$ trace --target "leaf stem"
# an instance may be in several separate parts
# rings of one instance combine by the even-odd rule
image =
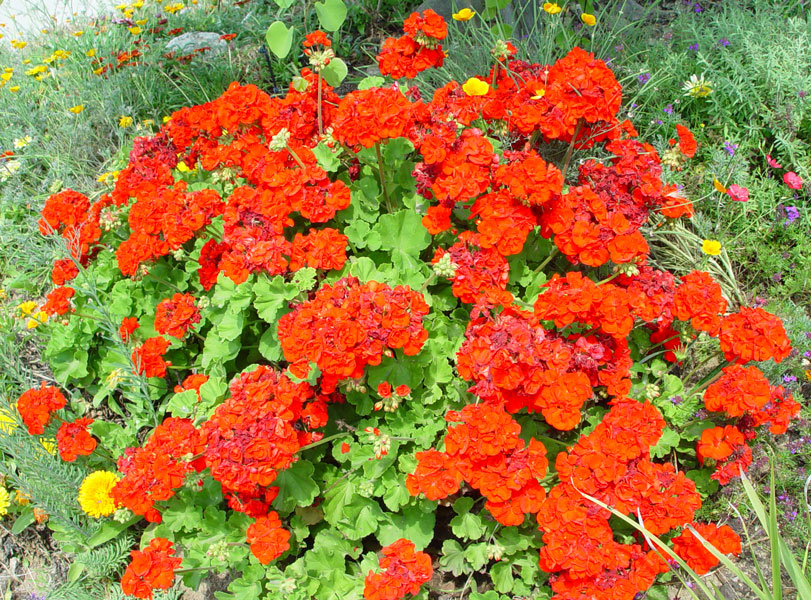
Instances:
[[[380,148],[380,142],[375,142],[375,148],[377,159],[380,182],[388,212],[392,214],[393,210],[392,205],[389,198],[387,188],[383,165],[383,160]]]
[[[562,174],[565,182],[566,174],[569,166],[574,148],[575,142],[582,128],[584,120],[583,122],[582,116],[578,121],[570,143],[564,158],[564,162],[562,170]]]

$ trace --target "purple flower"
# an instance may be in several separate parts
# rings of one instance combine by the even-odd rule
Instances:
[[[681,396],[677,395],[670,399],[671,403],[677,406],[683,402],[683,398]]]
[[[649,81],[651,77],[649,73],[643,73],[638,76],[639,83],[643,84],[643,85]]]
[[[782,380],[786,383],[793,383],[798,381],[797,377],[789,374],[790,375],[784,375]]]
[[[672,114],[673,112],[673,106],[672,104],[668,104],[663,110],[666,114]]]
[[[803,90],[799,90],[798,92],[798,96],[801,98],[805,98],[807,96],[808,92]]]
[[[698,43],[694,43],[689,46],[689,50],[691,50],[698,53],[699,47]]]
[[[638,104],[634,102],[633,104],[632,102],[631,108],[637,108],[638,106]]]
[[[725,141],[724,146],[724,148],[732,158],[733,155],[734,157],[735,151],[738,147],[738,145],[733,143],[729,141]]]
[[[774,274],[773,274],[771,278],[775,283],[779,283],[782,279],[782,273],[778,272]]]
[[[664,122],[660,119],[657,119],[656,122],[657,124],[662,125],[663,123]]]
[[[624,50],[624,46],[623,44],[619,44],[615,46],[615,50],[618,52],[623,52]]]
[[[730,45],[730,41],[725,37],[723,37],[719,40],[719,44],[724,47],[726,47]]]
[[[799,209],[794,206],[785,206],[785,212],[787,218],[783,225],[786,226],[792,223],[799,218]]]

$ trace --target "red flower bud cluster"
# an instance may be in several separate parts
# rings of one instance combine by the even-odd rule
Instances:
[[[398,38],[389,37],[384,42],[377,58],[379,69],[382,75],[388,75],[395,79],[405,78],[412,79],[419,73],[429,68],[442,66],[445,54],[439,42],[447,37],[447,28],[443,18],[430,8],[420,13],[413,12],[404,22],[405,35]]]
[[[364,600],[399,600],[409,594],[417,594],[423,584],[431,580],[433,573],[433,569],[429,555],[416,549],[414,543],[402,538],[381,549],[383,556],[380,560],[380,568],[385,570],[382,574],[369,571],[364,582]]]
[[[486,404],[464,406],[461,412],[450,411],[445,420],[462,423],[449,428],[444,440],[445,452],[433,450],[417,453],[418,464],[415,472],[406,478],[406,487],[413,496],[423,492],[430,501],[444,498],[457,491],[462,480],[478,490],[488,499],[485,508],[503,525],[519,525],[524,522],[525,515],[537,512],[546,494],[538,482],[545,475],[548,465],[545,446],[533,438],[528,444],[519,438],[520,426],[500,407],[493,407]]]
[[[121,586],[124,594],[150,600],[153,598],[153,589],[170,589],[174,580],[174,570],[178,568],[182,561],[180,557],[175,557],[173,543],[164,538],[154,537],[143,551],[134,550],[130,553],[131,561],[121,579]]]
[[[298,377],[307,378],[310,362],[316,363],[322,373],[321,388],[326,393],[331,393],[339,381],[350,378],[356,379],[362,377],[365,366],[379,364],[386,349],[402,349],[405,355],[416,355],[429,335],[422,324],[423,316],[428,313],[428,307],[421,294],[403,286],[391,287],[374,281],[362,284],[353,276],[319,288],[312,300],[300,305],[279,320],[278,333],[285,359],[289,362],[291,372]]]
[[[154,431],[141,448],[127,448],[124,455],[118,458],[118,470],[125,476],[116,483],[111,495],[115,501],[139,515],[144,515],[147,521],[155,523],[161,522],[161,515],[155,506],[155,502],[167,500],[175,495],[175,490],[182,485],[187,474],[194,470],[202,470],[205,465],[201,459],[190,460],[203,452],[204,446],[203,439],[191,420],[170,417],[164,420]]]
[[[72,309],[70,300],[75,294],[75,290],[67,286],[58,287],[51,291],[46,297],[46,301],[42,307],[43,311],[50,316],[57,315],[63,315]]]

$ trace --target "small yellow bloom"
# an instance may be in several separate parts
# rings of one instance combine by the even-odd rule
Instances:
[[[40,440],[42,446],[48,453],[52,455],[56,455],[57,449],[57,445],[55,439],[51,438],[44,438]]]
[[[15,86],[10,86],[8,90],[15,93],[19,91],[20,87],[21,86],[17,85]]]
[[[475,11],[470,8],[463,8],[458,12],[452,14],[452,18],[457,21],[467,21],[471,19],[476,15]]]
[[[38,65],[26,71],[26,75],[32,76],[36,76],[48,72],[49,68],[45,65]]]
[[[96,471],[87,476],[83,481],[80,487],[78,495],[78,501],[83,511],[89,515],[98,518],[112,514],[116,509],[116,502],[111,496],[112,489],[119,480],[119,478],[115,473],[107,471]]]
[[[4,516],[8,513],[8,509],[10,505],[9,492],[2,486],[0,486],[0,517]]]
[[[103,173],[97,177],[97,181],[101,183],[108,183],[108,181],[113,182],[116,180],[120,172],[116,170],[117,171],[112,171]]]
[[[0,301],[5,300],[7,297],[6,293],[4,289],[0,288]]]
[[[42,324],[46,323],[48,318],[47,314],[43,311],[38,311],[37,313],[33,314],[26,324],[26,329],[33,329],[37,327]]]
[[[32,140],[31,136],[25,136],[21,138],[15,138],[13,141],[13,145],[15,149],[22,149],[29,145]],[[0,299],[5,295],[0,295]]]
[[[723,194],[727,192],[727,190],[720,181],[716,178],[713,179],[713,184],[716,190],[721,193]]]
[[[534,95],[530,98],[534,100],[539,100],[545,96],[545,89],[537,89],[539,90],[535,90],[535,95]]]
[[[31,63],[31,61],[30,59],[26,59],[22,61],[22,64],[26,65]]]
[[[562,9],[557,3],[550,2],[546,2],[543,6],[544,11],[552,15],[560,13]]]
[[[489,84],[487,82],[472,76],[462,86],[463,91],[470,96],[482,96],[487,94],[490,88]]]
[[[84,106],[83,104],[79,104],[70,108],[69,111],[74,114],[78,114],[82,112],[84,110]]]
[[[179,172],[184,173],[193,173],[197,170],[196,166],[192,169],[191,169],[187,166],[185,162],[181,161],[177,164],[176,168]]]
[[[136,26],[137,27],[129,27],[128,30],[132,35],[139,35],[141,32],[141,28]]]
[[[596,18],[594,15],[586,13],[582,13],[580,17],[583,23],[588,26],[596,26]]]
[[[21,49],[25,48],[28,44],[27,42],[20,40],[13,39],[12,41],[11,39],[11,45],[16,49]]]
[[[716,256],[720,255],[722,248],[720,241],[714,240],[707,240],[703,240],[701,249],[706,255]]]
[[[13,75],[13,73],[11,72],[6,72],[1,75],[0,74],[0,79],[5,82],[9,81]]]
[[[166,124],[167,123],[170,121],[171,117],[167,115],[162,118],[162,123]]]
[[[136,20],[136,25],[141,26],[145,25],[148,21],[148,19],[142,19],[140,20]]]
[[[37,303],[34,301],[27,301],[20,304],[18,308],[21,312],[21,318],[32,314],[37,307]]]
[[[80,30],[73,33],[72,35],[76,37],[81,37],[84,33],[85,32]]]
[[[15,496],[15,502],[21,506],[26,506],[30,501],[30,496],[24,492],[17,490]]]
[[[126,116],[122,115],[119,120],[119,127],[124,128],[131,126],[133,122],[133,118],[129,116]]]
[[[9,409],[0,408],[0,433],[9,434],[16,430],[18,426],[17,420],[12,417],[12,412],[10,411],[16,410],[16,403],[11,405]]]
[[[93,57],[95,56],[97,51],[96,50],[95,48],[92,48],[85,52],[85,55],[88,57]]]

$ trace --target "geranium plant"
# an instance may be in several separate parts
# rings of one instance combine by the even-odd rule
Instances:
[[[692,216],[692,205],[665,176],[656,148],[637,139],[632,122],[617,120],[623,91],[609,67],[578,47],[549,66],[521,61],[508,41],[495,44],[491,72],[446,85],[424,100],[418,88],[371,77],[342,98],[321,74],[335,59],[328,36],[316,31],[303,42],[310,64],[292,81],[285,97],[272,98],[253,85],[232,84],[218,100],[176,111],[155,137],[139,138],[113,186],[96,201],[69,189],[50,196],[40,221],[42,233],[60,240],[67,254],[54,264],[54,289],[45,301],[47,355],[60,386],[35,387],[17,405],[31,435],[55,434],[61,456],[92,471],[81,509],[106,523],[109,537],[129,527],[141,541],[121,582],[124,592],[146,599],[172,584],[175,574],[194,587],[212,569],[238,575],[218,598],[399,598],[433,591],[575,598],[631,599],[668,575],[669,560],[589,497],[640,520],[698,571],[718,562],[698,549],[689,530],[703,495],[732,480],[752,459],[747,444],[759,426],[781,434],[800,407],[784,389],[772,386],[750,361],[782,360],[791,349],[779,319],[755,307],[731,311],[718,283],[699,270],[681,276],[655,268],[645,232]],[[442,65],[445,23],[428,10],[406,19],[404,37],[383,42],[381,73],[402,79]],[[717,355],[697,373],[683,373],[680,364],[696,342],[718,346]],[[740,549],[730,529],[696,523],[695,529],[725,552]]]

